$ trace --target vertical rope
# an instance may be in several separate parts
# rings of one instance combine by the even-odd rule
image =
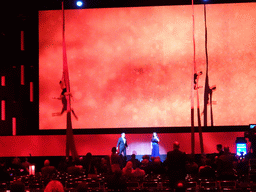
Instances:
[[[193,1],[195,0],[192,0],[192,11],[193,27],[193,52],[194,50],[193,57],[193,66],[192,75],[191,92],[191,154],[194,154],[195,152],[195,147],[194,130],[194,74],[196,73],[195,56],[195,29],[194,12],[194,3]]]
[[[205,82],[204,99],[204,127],[207,127],[207,107],[208,101],[209,85],[208,68],[208,58],[207,41],[207,30],[206,13],[206,6],[204,3],[204,12],[205,28],[205,46],[206,62],[206,78]]]
[[[70,150],[73,158],[74,159],[78,157],[77,151],[75,145],[72,128],[71,113],[71,107],[70,94],[68,94],[66,95],[67,105],[67,120],[66,139],[66,157],[69,157]],[[65,34],[65,22],[64,7],[64,3],[62,0],[62,7],[63,25],[63,31],[62,35],[63,39],[63,79],[64,79],[67,92],[68,93],[70,93],[69,74],[68,72],[67,57],[66,51]]]

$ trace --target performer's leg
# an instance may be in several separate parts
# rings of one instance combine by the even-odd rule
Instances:
[[[72,108],[72,113],[76,119],[77,121],[78,119],[78,118],[75,113],[73,109]]]
[[[58,112],[56,113],[52,113],[52,116],[61,116],[62,114]]]
[[[62,112],[61,110],[60,115],[62,115],[66,109],[66,108],[63,104]]]
[[[126,147],[124,147],[123,152],[125,158],[126,156]]]

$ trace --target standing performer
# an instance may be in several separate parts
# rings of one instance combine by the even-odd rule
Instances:
[[[121,133],[121,136],[118,140],[116,149],[118,150],[119,148],[119,154],[120,156],[123,152],[123,156],[126,157],[126,148],[128,147],[126,138],[125,137],[125,133],[123,133],[125,132]]]
[[[150,156],[154,157],[158,157],[160,156],[159,151],[159,146],[158,142],[160,141],[158,137],[156,132],[153,132],[153,135],[151,141],[151,143],[152,155]]]

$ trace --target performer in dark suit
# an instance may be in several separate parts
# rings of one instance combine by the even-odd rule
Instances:
[[[118,140],[116,149],[118,150],[119,148],[119,154],[120,156],[123,152],[123,156],[126,157],[126,148],[128,147],[126,138],[125,137],[125,133],[122,133],[120,138]]]

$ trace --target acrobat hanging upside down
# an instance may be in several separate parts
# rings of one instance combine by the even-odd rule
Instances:
[[[73,98],[72,94],[69,92],[67,92],[67,90],[65,86],[65,83],[62,79],[59,83],[60,87],[62,90],[61,95],[60,93],[60,97],[53,97],[53,99],[57,99],[62,101],[62,108],[61,112],[53,113],[52,112],[52,116],[61,116],[66,110],[67,112],[67,101],[66,96],[69,95],[70,95],[71,98]],[[78,119],[78,118],[75,113],[73,109],[71,109],[72,113],[76,119],[77,121]]]

